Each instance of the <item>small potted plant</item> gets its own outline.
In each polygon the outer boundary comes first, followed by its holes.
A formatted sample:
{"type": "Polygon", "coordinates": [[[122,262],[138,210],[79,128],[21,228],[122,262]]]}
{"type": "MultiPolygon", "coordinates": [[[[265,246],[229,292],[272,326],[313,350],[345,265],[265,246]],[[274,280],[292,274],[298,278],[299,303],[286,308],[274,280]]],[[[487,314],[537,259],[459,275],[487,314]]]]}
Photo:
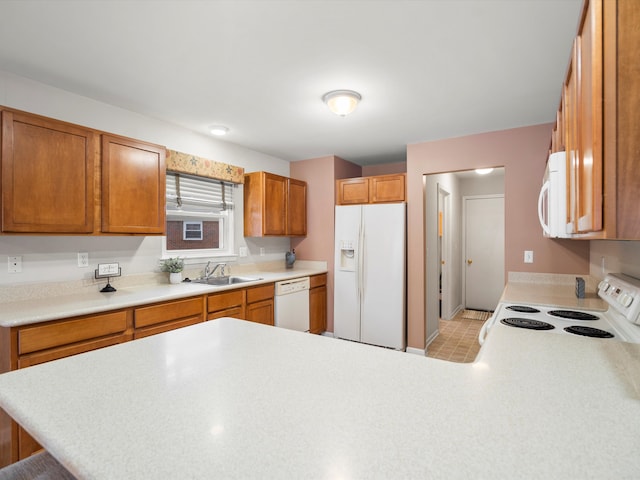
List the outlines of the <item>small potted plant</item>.
{"type": "Polygon", "coordinates": [[[170,258],[163,260],[161,268],[163,272],[169,272],[169,279],[170,283],[175,284],[182,282],[182,275],[181,273],[184,268],[184,260],[177,257],[175,258],[170,258]]]}

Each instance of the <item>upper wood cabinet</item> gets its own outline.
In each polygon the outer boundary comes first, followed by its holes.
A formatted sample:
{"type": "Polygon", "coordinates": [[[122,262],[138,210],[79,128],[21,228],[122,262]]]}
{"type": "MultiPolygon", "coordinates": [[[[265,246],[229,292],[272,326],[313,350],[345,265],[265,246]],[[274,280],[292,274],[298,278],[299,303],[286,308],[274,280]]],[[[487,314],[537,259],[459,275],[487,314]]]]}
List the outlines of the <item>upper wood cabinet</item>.
{"type": "Polygon", "coordinates": [[[80,126],[5,108],[2,112],[2,155],[0,159],[2,179],[2,233],[64,234],[139,234],[143,235],[164,234],[165,227],[165,147],[111,135],[80,126]]]}
{"type": "Polygon", "coordinates": [[[306,236],[306,182],[288,178],[266,172],[253,172],[245,175],[244,180],[244,236],[249,237],[274,236],[306,236]]]}
{"type": "Polygon", "coordinates": [[[602,60],[603,42],[602,16],[603,12],[602,0],[591,0],[586,3],[579,27],[578,34],[574,41],[571,60],[564,92],[571,107],[567,146],[568,168],[570,187],[570,214],[569,223],[572,227],[572,233],[592,232],[602,230],[603,147],[602,143],[603,64],[602,60]]]}
{"type": "Polygon", "coordinates": [[[638,68],[637,53],[640,48],[640,3],[635,0],[586,0],[584,6],[562,93],[562,103],[558,115],[556,129],[563,132],[564,147],[567,153],[568,183],[568,223],[572,226],[573,238],[639,240],[640,236],[640,217],[637,212],[637,199],[640,194],[640,178],[636,168],[640,142],[637,132],[640,107],[640,72],[638,68]]]}
{"type": "Polygon", "coordinates": [[[307,205],[306,200],[307,190],[307,186],[306,182],[289,178],[287,182],[287,234],[290,236],[306,236],[307,232],[307,205]]]}
{"type": "Polygon", "coordinates": [[[114,233],[163,234],[165,230],[165,183],[166,179],[165,148],[159,146],[121,137],[102,135],[102,232],[114,233]]]}
{"type": "Polygon", "coordinates": [[[373,203],[393,203],[404,202],[406,198],[406,174],[393,174],[387,175],[341,179],[336,181],[336,204],[343,205],[373,203]]]}
{"type": "Polygon", "coordinates": [[[1,159],[2,185],[2,231],[20,233],[57,233],[66,234],[91,233],[94,229],[94,205],[95,169],[99,152],[98,135],[89,129],[21,112],[3,110],[2,115],[2,155],[1,159]]]}

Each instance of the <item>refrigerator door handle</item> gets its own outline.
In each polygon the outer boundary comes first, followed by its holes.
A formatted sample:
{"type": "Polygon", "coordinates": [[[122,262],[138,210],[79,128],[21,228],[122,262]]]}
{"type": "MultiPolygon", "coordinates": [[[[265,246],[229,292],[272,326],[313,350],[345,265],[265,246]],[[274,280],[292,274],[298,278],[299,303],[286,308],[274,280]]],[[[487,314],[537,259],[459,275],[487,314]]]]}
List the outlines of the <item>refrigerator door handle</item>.
{"type": "Polygon", "coordinates": [[[366,260],[366,242],[365,244],[366,236],[365,225],[363,218],[361,225],[361,230],[359,242],[360,242],[360,254],[359,261],[360,259],[359,272],[359,278],[360,301],[363,302],[365,295],[365,289],[366,287],[365,282],[366,274],[365,276],[366,260]]]}

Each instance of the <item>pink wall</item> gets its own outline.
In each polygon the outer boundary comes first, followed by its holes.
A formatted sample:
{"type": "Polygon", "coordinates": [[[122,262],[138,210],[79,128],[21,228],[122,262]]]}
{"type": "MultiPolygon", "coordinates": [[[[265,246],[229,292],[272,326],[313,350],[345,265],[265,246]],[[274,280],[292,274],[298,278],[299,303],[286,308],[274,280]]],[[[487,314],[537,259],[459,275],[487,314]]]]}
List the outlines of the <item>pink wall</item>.
{"type": "Polygon", "coordinates": [[[333,302],[334,238],[335,186],[335,179],[361,176],[361,167],[334,156],[329,156],[307,160],[291,162],[290,169],[290,176],[307,182],[307,237],[299,239],[292,238],[291,245],[296,251],[297,258],[303,260],[326,261],[328,266],[327,285],[327,331],[333,331],[333,302]]]}
{"type": "Polygon", "coordinates": [[[424,221],[423,174],[472,169],[480,167],[505,166],[505,271],[583,274],[589,274],[589,243],[572,240],[552,240],[544,238],[537,217],[537,199],[545,167],[552,125],[544,124],[457,138],[407,145],[408,239],[408,281],[407,285],[408,303],[408,346],[420,349],[425,348],[425,270],[423,225],[424,221]],[[523,250],[534,250],[534,263],[526,265],[523,261],[523,250]]]}
{"type": "Polygon", "coordinates": [[[373,165],[367,165],[362,167],[362,176],[372,176],[389,174],[406,173],[407,166],[406,162],[396,162],[394,163],[381,164],[373,165]]]}

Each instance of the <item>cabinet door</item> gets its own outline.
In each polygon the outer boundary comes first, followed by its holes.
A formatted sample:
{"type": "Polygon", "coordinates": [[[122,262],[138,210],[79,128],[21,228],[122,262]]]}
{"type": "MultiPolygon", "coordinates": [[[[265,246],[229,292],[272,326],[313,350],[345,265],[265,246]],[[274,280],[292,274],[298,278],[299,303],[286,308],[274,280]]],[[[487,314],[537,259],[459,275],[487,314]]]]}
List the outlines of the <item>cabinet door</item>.
{"type": "Polygon", "coordinates": [[[273,300],[266,300],[246,305],[246,320],[273,326],[274,324],[274,304],[273,300]]]}
{"type": "Polygon", "coordinates": [[[321,334],[326,330],[327,304],[326,273],[322,275],[317,275],[310,278],[309,303],[310,310],[309,314],[310,326],[310,333],[315,334],[321,334]]]}
{"type": "Polygon", "coordinates": [[[575,215],[577,222],[576,229],[578,233],[598,231],[602,229],[603,155],[602,136],[603,132],[602,117],[603,84],[602,55],[602,0],[590,0],[587,4],[587,10],[579,33],[577,54],[579,67],[578,76],[578,112],[579,116],[578,129],[578,154],[575,164],[575,177],[577,193],[575,215]]]}
{"type": "Polygon", "coordinates": [[[369,203],[369,178],[351,178],[347,179],[336,180],[337,198],[337,204],[341,205],[360,204],[369,203]]]}
{"type": "Polygon", "coordinates": [[[371,185],[370,188],[370,203],[390,203],[405,202],[405,175],[399,174],[401,175],[391,175],[375,176],[370,178],[371,185]]]}
{"type": "Polygon", "coordinates": [[[102,140],[102,231],[108,233],[165,234],[165,184],[166,180],[165,163],[165,148],[129,139],[107,135],[103,135],[102,140]]]}
{"type": "Polygon", "coordinates": [[[287,178],[268,173],[264,173],[263,231],[265,235],[286,235],[286,228],[287,222],[286,220],[287,178]]]}
{"type": "Polygon", "coordinates": [[[579,128],[577,82],[578,40],[573,43],[572,57],[563,89],[563,105],[566,153],[567,169],[567,222],[569,233],[575,233],[577,229],[577,210],[576,203],[578,194],[577,181],[577,168],[579,164],[579,158],[580,154],[578,136],[579,128]]]}
{"type": "Polygon", "coordinates": [[[307,232],[307,224],[306,219],[307,215],[306,200],[306,194],[307,186],[306,182],[294,179],[288,179],[287,217],[287,234],[293,236],[306,236],[307,232]]]}
{"type": "Polygon", "coordinates": [[[91,130],[57,121],[19,112],[2,111],[2,232],[40,233],[91,233],[94,229],[94,195],[95,167],[98,150],[97,135],[91,130]]]}

